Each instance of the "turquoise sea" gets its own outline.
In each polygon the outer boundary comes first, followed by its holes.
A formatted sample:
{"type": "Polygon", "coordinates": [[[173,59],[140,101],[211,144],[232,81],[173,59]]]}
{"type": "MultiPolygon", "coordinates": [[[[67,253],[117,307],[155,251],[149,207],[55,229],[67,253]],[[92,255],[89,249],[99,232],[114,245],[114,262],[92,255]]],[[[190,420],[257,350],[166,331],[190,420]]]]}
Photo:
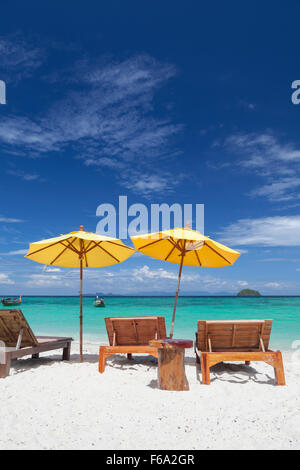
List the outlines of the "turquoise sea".
{"type": "MultiPolygon", "coordinates": [[[[196,330],[197,320],[246,319],[273,319],[273,327],[270,347],[290,350],[293,340],[300,340],[300,297],[266,297],[250,298],[228,297],[179,297],[178,302],[174,333],[174,337],[181,338],[194,339],[196,330]]],[[[94,297],[84,297],[83,302],[84,328],[84,336],[86,340],[99,342],[107,341],[104,316],[119,316],[160,315],[165,316],[168,333],[170,328],[174,297],[106,297],[106,308],[95,308],[93,305],[94,297]]],[[[56,335],[71,336],[77,340],[79,336],[79,297],[22,297],[22,310],[36,335],[56,335]]]]}

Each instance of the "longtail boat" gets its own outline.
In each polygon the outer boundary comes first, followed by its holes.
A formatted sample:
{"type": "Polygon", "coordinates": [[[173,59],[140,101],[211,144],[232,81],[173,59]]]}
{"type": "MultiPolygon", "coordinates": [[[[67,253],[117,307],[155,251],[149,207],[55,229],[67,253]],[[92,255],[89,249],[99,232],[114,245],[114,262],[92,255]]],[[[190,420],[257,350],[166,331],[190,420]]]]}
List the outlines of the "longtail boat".
{"type": "Polygon", "coordinates": [[[21,304],[22,301],[21,296],[19,298],[15,297],[2,298],[1,301],[3,306],[13,306],[21,304]]]}
{"type": "Polygon", "coordinates": [[[98,295],[96,299],[94,302],[94,306],[97,307],[105,307],[105,302],[103,298],[102,297],[99,301],[98,295]]]}

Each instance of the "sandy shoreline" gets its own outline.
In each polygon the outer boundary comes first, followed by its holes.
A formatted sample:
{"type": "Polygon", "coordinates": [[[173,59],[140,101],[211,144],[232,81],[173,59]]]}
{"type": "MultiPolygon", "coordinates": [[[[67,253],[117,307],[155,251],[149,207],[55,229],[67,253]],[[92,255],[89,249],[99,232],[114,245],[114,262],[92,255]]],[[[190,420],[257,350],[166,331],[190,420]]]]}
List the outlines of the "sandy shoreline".
{"type": "Polygon", "coordinates": [[[10,377],[0,381],[0,389],[2,406],[0,418],[0,449],[203,449],[300,449],[300,363],[291,352],[284,352],[284,359],[287,387],[274,387],[274,373],[271,367],[262,363],[255,363],[250,366],[222,364],[213,369],[211,386],[200,385],[201,373],[195,365],[193,351],[187,351],[186,371],[190,386],[190,392],[166,392],[157,389],[157,370],[155,361],[144,356],[136,357],[136,361],[128,361],[124,355],[109,359],[105,374],[97,373],[98,345],[86,342],[86,360],[82,365],[78,361],[78,345],[73,343],[71,363],[53,361],[57,356],[42,356],[40,360],[22,359],[13,364],[10,377]]]}

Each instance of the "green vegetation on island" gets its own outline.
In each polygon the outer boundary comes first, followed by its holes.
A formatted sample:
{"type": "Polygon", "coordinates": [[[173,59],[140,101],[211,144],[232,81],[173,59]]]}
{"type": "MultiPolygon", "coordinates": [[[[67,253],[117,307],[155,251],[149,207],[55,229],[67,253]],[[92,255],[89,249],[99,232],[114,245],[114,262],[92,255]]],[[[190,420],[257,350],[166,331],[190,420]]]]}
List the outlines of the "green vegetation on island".
{"type": "Polygon", "coordinates": [[[252,297],[261,296],[261,295],[258,291],[250,289],[244,289],[239,292],[238,292],[237,296],[243,296],[252,297]]]}

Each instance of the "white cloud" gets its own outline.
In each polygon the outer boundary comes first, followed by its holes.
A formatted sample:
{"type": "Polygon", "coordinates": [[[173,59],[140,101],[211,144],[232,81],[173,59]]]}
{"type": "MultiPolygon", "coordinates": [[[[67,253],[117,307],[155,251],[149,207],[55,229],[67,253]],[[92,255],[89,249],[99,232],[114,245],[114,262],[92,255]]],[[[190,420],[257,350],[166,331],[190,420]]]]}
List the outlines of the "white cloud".
{"type": "Polygon", "coordinates": [[[42,115],[37,115],[33,118],[12,115],[2,119],[0,127],[0,142],[8,152],[12,145],[14,153],[19,149],[19,153],[37,157],[48,152],[64,151],[66,146],[72,146],[74,154],[88,166],[94,166],[100,171],[105,172],[107,168],[116,171],[120,183],[138,192],[159,192],[165,190],[167,183],[167,174],[164,175],[163,160],[176,154],[173,141],[181,129],[181,125],[173,122],[168,118],[156,118],[154,112],[154,99],[157,91],[175,75],[176,71],[172,65],[159,62],[144,54],[132,57],[124,61],[96,62],[81,61],[74,69],[72,75],[73,80],[68,82],[69,87],[76,85],[76,90],[66,92],[66,98],[52,104],[52,108],[42,115]],[[149,176],[155,166],[159,162],[159,173],[154,176],[149,176]],[[130,171],[134,161],[134,172],[130,171]]]}
{"type": "Polygon", "coordinates": [[[6,217],[2,216],[0,216],[0,222],[9,223],[19,223],[23,222],[23,220],[15,218],[6,217]]]}
{"type": "Polygon", "coordinates": [[[143,266],[144,267],[134,269],[133,272],[133,276],[136,280],[141,281],[145,281],[145,279],[176,279],[178,278],[178,274],[168,271],[162,268],[151,270],[147,265],[143,266]]]}
{"type": "Polygon", "coordinates": [[[133,173],[129,179],[123,183],[127,188],[146,195],[155,192],[159,192],[170,191],[176,184],[176,179],[172,178],[168,175],[154,175],[156,174],[144,175],[146,174],[141,175],[133,173]]]}
{"type": "Polygon", "coordinates": [[[300,162],[300,149],[296,149],[292,144],[281,144],[275,136],[270,133],[258,134],[254,133],[250,134],[240,133],[228,137],[225,142],[225,146],[229,148],[236,153],[243,152],[244,157],[241,162],[244,166],[255,167],[266,167],[271,161],[276,162],[300,162]]]}
{"type": "MultiPolygon", "coordinates": [[[[159,293],[164,292],[169,295],[175,293],[178,276],[178,266],[170,270],[166,262],[166,268],[152,268],[146,265],[130,269],[121,269],[116,271],[96,270],[90,270],[86,269],[84,273],[84,285],[85,292],[92,292],[101,291],[106,293],[135,295],[141,293],[159,293]]],[[[250,287],[266,293],[276,287],[273,281],[269,281],[252,282],[244,280],[235,280],[225,279],[207,274],[207,270],[184,267],[181,282],[181,293],[184,294],[185,292],[197,294],[206,293],[214,294],[225,293],[229,295],[235,295],[242,287],[250,287]]],[[[78,271],[71,270],[67,277],[70,278],[70,285],[78,292],[78,271]]],[[[288,284],[280,282],[278,289],[282,290],[287,288],[296,289],[295,283],[290,286],[288,284]]],[[[42,287],[46,286],[43,277],[41,284],[40,277],[35,277],[39,282],[42,287]]],[[[56,287],[54,280],[47,284],[56,287]]],[[[66,279],[62,276],[61,281],[66,279]]]]}
{"type": "MultiPolygon", "coordinates": [[[[168,295],[175,295],[178,273],[176,267],[171,270],[166,262],[166,268],[151,268],[146,265],[135,268],[108,269],[84,269],[84,292],[88,293],[99,292],[108,293],[130,295],[164,293],[168,295]]],[[[257,290],[264,294],[273,293],[275,289],[279,294],[294,293],[300,290],[300,282],[289,282],[278,280],[249,281],[243,280],[226,279],[208,274],[206,269],[185,268],[182,276],[181,289],[181,294],[199,294],[208,293],[212,295],[224,294],[235,295],[242,287],[249,287],[257,290]]],[[[62,273],[52,271],[48,272],[29,274],[25,278],[24,283],[19,281],[18,285],[22,287],[23,294],[32,292],[32,288],[44,293],[50,292],[55,294],[63,289],[77,296],[79,288],[79,270],[62,270],[62,273]]],[[[4,278],[4,283],[13,284],[8,275],[1,275],[0,280],[4,278]]]]}
{"type": "Polygon", "coordinates": [[[260,187],[256,188],[249,193],[253,197],[264,197],[273,202],[277,201],[287,201],[300,198],[297,190],[300,186],[300,179],[299,175],[300,163],[300,149],[291,143],[282,143],[271,132],[267,133],[235,134],[226,139],[223,147],[238,157],[237,164],[253,172],[255,170],[258,175],[266,179],[266,183],[260,187]]]}
{"type": "Polygon", "coordinates": [[[17,33],[0,37],[0,62],[1,78],[8,82],[12,81],[15,82],[21,79],[30,77],[33,73],[42,63],[45,57],[44,51],[40,48],[35,46],[29,41],[23,37],[21,33],[17,33]]]}
{"type": "Polygon", "coordinates": [[[270,283],[266,283],[265,286],[266,287],[273,288],[277,289],[277,288],[281,287],[281,284],[277,282],[268,282],[270,283]]]}
{"type": "Polygon", "coordinates": [[[270,201],[285,201],[297,199],[299,198],[299,191],[294,192],[293,190],[300,188],[300,177],[290,177],[278,179],[253,190],[249,194],[252,196],[263,196],[267,197],[270,201]]]}
{"type": "Polygon", "coordinates": [[[276,257],[272,258],[266,258],[258,260],[258,261],[263,262],[298,262],[300,261],[299,258],[289,258],[279,257],[276,257]]]}
{"type": "Polygon", "coordinates": [[[68,282],[64,282],[61,276],[57,275],[37,274],[31,274],[28,281],[24,284],[28,287],[59,287],[68,286],[69,284],[68,282]]]}
{"type": "Polygon", "coordinates": [[[0,273],[0,285],[12,285],[16,283],[14,281],[10,279],[8,275],[4,273],[0,273]]]}
{"type": "Polygon", "coordinates": [[[220,235],[224,243],[234,247],[235,246],[251,245],[262,246],[300,246],[300,216],[277,216],[273,217],[269,217],[253,219],[241,219],[234,223],[226,227],[220,235]]]}
{"type": "Polygon", "coordinates": [[[20,249],[18,250],[13,250],[8,252],[0,253],[2,255],[14,256],[17,255],[23,255],[27,254],[28,250],[29,249],[20,249]]]}
{"type": "Polygon", "coordinates": [[[43,153],[50,151],[59,150],[60,139],[63,143],[63,137],[58,133],[46,129],[42,121],[36,122],[26,117],[18,116],[9,116],[2,119],[0,127],[0,141],[4,144],[19,147],[22,152],[26,149],[30,152],[43,153]]]}
{"type": "Polygon", "coordinates": [[[39,180],[41,181],[40,177],[41,176],[35,173],[30,173],[17,170],[7,170],[7,174],[23,179],[25,181],[32,181],[39,180]]]}
{"type": "MultiPolygon", "coordinates": [[[[133,269],[130,274],[128,272],[127,276],[132,279],[132,282],[137,281],[143,283],[143,289],[148,290],[152,289],[157,290],[162,290],[165,288],[171,291],[175,290],[178,277],[178,270],[174,271],[170,271],[167,269],[162,268],[152,269],[146,265],[142,267],[133,269]],[[145,280],[147,281],[147,287],[144,286],[145,280]]],[[[204,291],[217,292],[221,289],[224,289],[225,286],[229,286],[228,281],[217,278],[209,275],[205,275],[202,270],[197,273],[188,273],[189,269],[187,267],[181,276],[181,290],[198,291],[204,291]]]]}
{"type": "Polygon", "coordinates": [[[251,111],[255,110],[256,106],[255,104],[243,99],[244,100],[240,100],[238,104],[239,104],[239,106],[246,109],[251,111]]]}
{"type": "Polygon", "coordinates": [[[85,162],[84,162],[86,166],[93,166],[101,168],[109,168],[115,170],[122,170],[126,168],[126,164],[113,158],[103,157],[102,157],[95,159],[88,157],[86,158],[82,156],[78,157],[81,158],[85,160],[85,162]]]}

